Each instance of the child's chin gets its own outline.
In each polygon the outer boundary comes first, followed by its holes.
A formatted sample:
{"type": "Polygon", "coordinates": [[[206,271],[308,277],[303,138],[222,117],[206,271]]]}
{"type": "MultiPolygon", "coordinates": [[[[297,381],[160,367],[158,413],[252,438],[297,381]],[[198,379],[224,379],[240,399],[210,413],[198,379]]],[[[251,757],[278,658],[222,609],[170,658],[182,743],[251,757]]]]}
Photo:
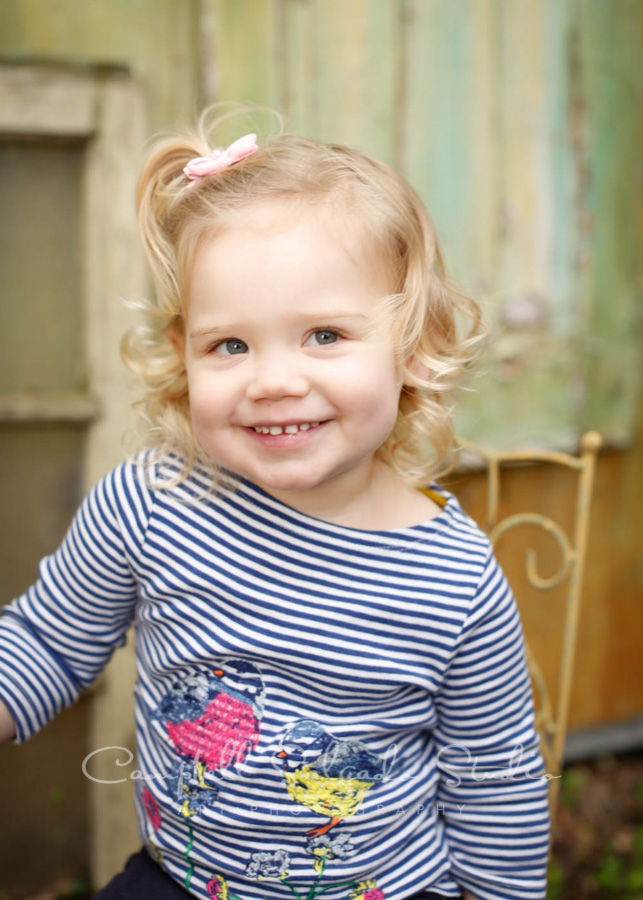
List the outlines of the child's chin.
{"type": "Polygon", "coordinates": [[[318,478],[301,479],[291,478],[285,478],[283,479],[273,479],[257,480],[257,483],[267,491],[279,491],[295,493],[309,491],[319,487],[320,483],[318,478]]]}
{"type": "Polygon", "coordinates": [[[292,466],[289,472],[286,466],[283,472],[257,472],[255,477],[247,476],[266,491],[284,492],[293,493],[310,491],[320,487],[326,480],[326,476],[319,474],[318,470],[311,472],[295,472],[292,466]]]}

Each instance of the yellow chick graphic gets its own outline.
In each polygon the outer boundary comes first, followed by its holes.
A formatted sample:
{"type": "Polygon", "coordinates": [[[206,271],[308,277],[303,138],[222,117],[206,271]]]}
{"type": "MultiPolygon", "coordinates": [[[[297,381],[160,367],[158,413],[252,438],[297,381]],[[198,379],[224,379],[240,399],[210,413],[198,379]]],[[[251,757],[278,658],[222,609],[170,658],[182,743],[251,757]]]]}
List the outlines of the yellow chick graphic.
{"type": "Polygon", "coordinates": [[[284,770],[287,789],[293,801],[329,818],[329,823],[308,832],[309,837],[316,837],[327,832],[341,821],[354,815],[369,790],[384,779],[384,762],[372,753],[359,741],[352,739],[335,739],[313,720],[301,720],[290,727],[282,742],[282,750],[276,755],[284,761],[284,770]]]}

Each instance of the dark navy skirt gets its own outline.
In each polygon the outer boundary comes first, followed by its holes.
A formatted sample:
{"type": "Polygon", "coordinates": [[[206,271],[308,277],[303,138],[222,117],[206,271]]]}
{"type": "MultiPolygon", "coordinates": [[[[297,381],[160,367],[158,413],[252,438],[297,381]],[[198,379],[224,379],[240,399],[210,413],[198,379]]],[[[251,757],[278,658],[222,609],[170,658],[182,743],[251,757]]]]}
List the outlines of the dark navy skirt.
{"type": "MultiPolygon", "coordinates": [[[[124,871],[116,876],[101,890],[93,896],[92,900],[185,900],[192,895],[166,873],[150,855],[144,846],[140,851],[130,856],[126,863],[124,871]]],[[[443,896],[423,891],[408,900],[446,900],[443,896]]]]}

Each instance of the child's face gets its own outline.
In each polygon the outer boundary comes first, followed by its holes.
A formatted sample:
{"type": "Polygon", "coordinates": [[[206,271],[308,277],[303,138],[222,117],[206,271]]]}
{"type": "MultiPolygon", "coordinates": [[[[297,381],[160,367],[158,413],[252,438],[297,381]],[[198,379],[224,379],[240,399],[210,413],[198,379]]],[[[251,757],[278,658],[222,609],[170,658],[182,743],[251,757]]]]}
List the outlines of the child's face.
{"type": "Polygon", "coordinates": [[[388,437],[396,421],[402,380],[394,364],[392,344],[385,317],[376,321],[378,300],[394,291],[388,267],[374,255],[371,259],[339,230],[334,235],[332,213],[325,207],[292,209],[275,203],[253,210],[252,224],[242,223],[205,242],[198,250],[191,278],[184,337],[175,343],[185,359],[193,426],[202,447],[215,462],[244,476],[290,505],[322,493],[329,504],[368,489],[373,479],[374,453],[388,437]],[[252,426],[284,426],[295,423],[318,424],[293,434],[258,434],[252,426]]]}

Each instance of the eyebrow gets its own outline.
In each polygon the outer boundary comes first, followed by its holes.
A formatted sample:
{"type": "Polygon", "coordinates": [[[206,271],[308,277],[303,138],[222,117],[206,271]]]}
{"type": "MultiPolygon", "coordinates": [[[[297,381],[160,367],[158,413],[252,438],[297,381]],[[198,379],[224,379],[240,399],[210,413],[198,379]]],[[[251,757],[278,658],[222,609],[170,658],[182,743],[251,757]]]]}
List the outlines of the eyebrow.
{"type": "MultiPolygon", "coordinates": [[[[331,320],[364,320],[368,321],[369,317],[363,314],[358,314],[336,313],[325,311],[324,312],[308,314],[295,317],[295,322],[302,324],[309,321],[328,322],[331,320]]],[[[244,327],[235,323],[229,326],[205,326],[190,332],[189,338],[191,339],[218,333],[234,333],[244,327]]]]}

